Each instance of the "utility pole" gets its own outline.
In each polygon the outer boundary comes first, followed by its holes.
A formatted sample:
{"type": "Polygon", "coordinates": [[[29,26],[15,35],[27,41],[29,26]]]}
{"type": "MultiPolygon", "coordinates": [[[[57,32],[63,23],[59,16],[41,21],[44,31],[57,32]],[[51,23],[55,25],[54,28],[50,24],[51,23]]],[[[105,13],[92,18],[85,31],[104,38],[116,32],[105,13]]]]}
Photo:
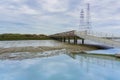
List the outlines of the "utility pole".
{"type": "Polygon", "coordinates": [[[87,32],[90,32],[91,28],[91,20],[90,9],[90,5],[91,4],[87,3],[87,10],[86,17],[87,21],[86,19],[87,32]]]}
{"type": "Polygon", "coordinates": [[[85,28],[85,18],[84,11],[85,10],[81,9],[80,16],[80,24],[79,28],[80,30],[84,30],[85,28]]]}

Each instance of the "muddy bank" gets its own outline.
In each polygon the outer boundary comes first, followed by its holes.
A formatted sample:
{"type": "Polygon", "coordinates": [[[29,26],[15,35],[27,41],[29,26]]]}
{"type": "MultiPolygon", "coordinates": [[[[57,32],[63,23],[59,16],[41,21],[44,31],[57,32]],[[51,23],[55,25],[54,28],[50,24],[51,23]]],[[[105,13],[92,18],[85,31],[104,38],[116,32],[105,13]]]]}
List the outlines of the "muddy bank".
{"type": "Polygon", "coordinates": [[[43,46],[35,47],[30,46],[28,47],[16,47],[4,48],[0,48],[0,59],[3,60],[7,59],[18,60],[33,58],[40,57],[48,57],[57,55],[61,54],[72,53],[81,52],[83,53],[85,51],[96,50],[100,48],[95,46],[81,45],[71,45],[67,44],[65,45],[58,46],[52,47],[43,46]]]}
{"type": "Polygon", "coordinates": [[[10,53],[21,52],[41,52],[54,50],[58,50],[65,49],[70,52],[84,52],[85,51],[96,50],[100,48],[95,46],[81,45],[63,45],[61,46],[49,47],[45,46],[33,47],[32,46],[26,47],[18,47],[4,48],[0,48],[0,54],[6,53],[10,53]]]}
{"type": "Polygon", "coordinates": [[[8,53],[0,54],[0,60],[21,60],[25,59],[38,58],[45,58],[53,56],[56,56],[61,54],[65,54],[66,52],[66,50],[62,49],[64,50],[55,50],[51,51],[39,52],[22,52],[8,53]]]}
{"type": "Polygon", "coordinates": [[[4,48],[0,48],[0,54],[6,53],[10,53],[21,52],[41,52],[53,50],[59,50],[63,48],[57,47],[47,47],[41,46],[43,47],[18,47],[4,48]]]}

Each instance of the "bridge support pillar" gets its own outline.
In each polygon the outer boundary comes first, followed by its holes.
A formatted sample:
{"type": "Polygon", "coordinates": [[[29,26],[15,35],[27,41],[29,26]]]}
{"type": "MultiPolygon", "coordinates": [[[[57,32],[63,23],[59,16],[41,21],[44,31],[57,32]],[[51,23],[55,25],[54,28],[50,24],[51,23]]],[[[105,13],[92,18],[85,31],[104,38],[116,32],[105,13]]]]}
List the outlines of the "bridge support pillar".
{"type": "Polygon", "coordinates": [[[61,43],[62,42],[62,38],[60,38],[61,43]]]}
{"type": "Polygon", "coordinates": [[[68,43],[70,43],[70,37],[68,37],[68,43]]]}
{"type": "Polygon", "coordinates": [[[82,39],[82,44],[84,44],[84,39],[82,39]]]}
{"type": "Polygon", "coordinates": [[[74,37],[74,44],[77,44],[77,37],[74,37]]]}
{"type": "Polygon", "coordinates": [[[64,42],[66,42],[66,38],[64,36],[64,42]]]}

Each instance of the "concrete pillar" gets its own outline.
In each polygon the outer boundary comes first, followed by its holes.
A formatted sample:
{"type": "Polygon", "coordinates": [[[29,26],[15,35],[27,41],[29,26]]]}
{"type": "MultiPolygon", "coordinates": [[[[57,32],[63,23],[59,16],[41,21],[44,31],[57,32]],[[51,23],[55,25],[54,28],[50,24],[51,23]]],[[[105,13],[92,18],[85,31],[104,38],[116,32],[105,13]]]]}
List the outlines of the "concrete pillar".
{"type": "Polygon", "coordinates": [[[82,39],[82,44],[84,44],[84,39],[82,39]]]}
{"type": "Polygon", "coordinates": [[[61,39],[57,38],[58,41],[61,41],[59,40],[61,39]]]}
{"type": "Polygon", "coordinates": [[[68,43],[70,43],[70,37],[68,37],[68,43]]]}
{"type": "Polygon", "coordinates": [[[74,45],[75,43],[75,36],[74,38],[74,45]]]}
{"type": "Polygon", "coordinates": [[[64,42],[66,42],[66,38],[64,36],[64,42]]]}
{"type": "Polygon", "coordinates": [[[76,39],[76,45],[77,43],[77,37],[76,39]]]}
{"type": "Polygon", "coordinates": [[[74,37],[74,44],[77,44],[77,37],[74,37]]]}
{"type": "Polygon", "coordinates": [[[62,42],[62,38],[60,38],[61,43],[62,42]]]}

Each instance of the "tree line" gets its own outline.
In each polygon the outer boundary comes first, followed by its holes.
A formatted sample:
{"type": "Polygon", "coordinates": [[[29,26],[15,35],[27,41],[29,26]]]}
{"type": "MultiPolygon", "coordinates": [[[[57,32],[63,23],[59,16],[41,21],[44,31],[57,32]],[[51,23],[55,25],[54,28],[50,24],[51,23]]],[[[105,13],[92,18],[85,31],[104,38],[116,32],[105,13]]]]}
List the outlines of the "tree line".
{"type": "Polygon", "coordinates": [[[43,40],[50,39],[49,36],[42,34],[37,34],[39,35],[35,34],[0,34],[0,40],[43,40]]]}

